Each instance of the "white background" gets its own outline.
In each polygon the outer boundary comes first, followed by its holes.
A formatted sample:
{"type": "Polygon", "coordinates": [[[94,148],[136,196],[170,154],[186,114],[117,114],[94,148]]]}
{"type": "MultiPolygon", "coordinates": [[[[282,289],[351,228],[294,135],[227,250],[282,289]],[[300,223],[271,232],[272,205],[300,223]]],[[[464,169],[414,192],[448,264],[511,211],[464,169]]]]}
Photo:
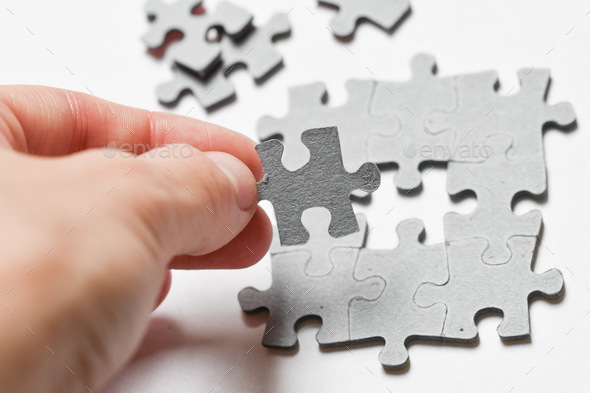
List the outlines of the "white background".
{"type": "MultiPolygon", "coordinates": [[[[353,77],[400,81],[409,77],[409,59],[419,51],[435,55],[442,76],[493,69],[499,71],[503,93],[517,85],[516,71],[525,67],[550,67],[553,79],[549,102],[571,101],[578,114],[578,128],[572,132],[548,131],[545,136],[550,191],[545,201],[523,201],[514,208],[518,214],[540,207],[545,225],[536,265],[537,272],[560,267],[566,279],[566,295],[558,305],[538,300],[531,305],[532,342],[504,345],[495,332],[500,316],[488,317],[479,322],[480,341],[472,346],[417,344],[410,347],[411,366],[403,373],[385,373],[377,360],[380,344],[339,350],[320,350],[314,338],[319,323],[306,323],[299,331],[300,349],[289,352],[267,350],[260,345],[266,316],[243,316],[236,295],[243,286],[268,287],[271,281],[268,256],[253,268],[240,271],[175,272],[170,296],[154,314],[146,339],[133,360],[103,392],[142,392],[275,391],[284,392],[337,391],[481,391],[485,392],[580,391],[589,385],[590,272],[588,231],[590,178],[587,174],[590,136],[584,126],[590,121],[590,24],[590,1],[535,1],[413,0],[413,13],[392,36],[368,24],[362,25],[351,43],[336,42],[326,27],[335,12],[312,1],[278,0],[234,1],[248,8],[262,24],[275,12],[290,11],[294,34],[277,44],[285,59],[285,68],[262,86],[256,86],[243,69],[230,76],[238,91],[238,102],[208,115],[188,96],[172,111],[218,123],[254,137],[256,120],[266,114],[281,116],[287,112],[287,86],[318,81],[328,84],[331,106],[346,102],[345,81],[353,77]]],[[[143,10],[143,0],[26,0],[9,0],[0,6],[0,30],[1,40],[0,83],[42,84],[88,92],[120,103],[155,110],[168,110],[157,103],[154,86],[170,77],[168,63],[149,56],[139,38],[148,27],[143,10]]],[[[436,168],[424,176],[424,192],[415,198],[401,197],[392,185],[393,171],[386,172],[370,206],[354,206],[367,214],[372,229],[367,246],[391,248],[397,243],[394,228],[402,218],[418,217],[426,221],[427,243],[443,242],[442,217],[448,211],[468,212],[477,206],[473,198],[454,204],[445,192],[445,170],[436,168]]],[[[208,0],[205,5],[213,9],[217,1],[208,0]]]]}

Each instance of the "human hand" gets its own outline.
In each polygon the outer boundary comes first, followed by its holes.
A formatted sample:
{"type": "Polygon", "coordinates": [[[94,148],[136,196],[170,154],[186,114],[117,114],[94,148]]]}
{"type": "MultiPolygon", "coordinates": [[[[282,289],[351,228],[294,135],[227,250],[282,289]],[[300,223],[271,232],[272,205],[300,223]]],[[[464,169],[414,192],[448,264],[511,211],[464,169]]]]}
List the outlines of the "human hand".
{"type": "Polygon", "coordinates": [[[257,206],[256,180],[262,178],[262,168],[254,149],[254,142],[239,134],[194,119],[124,107],[83,94],[42,87],[0,87],[0,235],[3,241],[0,253],[0,294],[3,304],[0,314],[0,391],[12,392],[94,391],[128,359],[142,338],[151,311],[165,297],[170,285],[169,269],[242,268],[259,261],[268,248],[272,234],[268,218],[257,206]],[[163,146],[138,157],[102,149],[113,140],[116,144],[148,148],[163,146]],[[166,145],[173,142],[192,145],[166,145]]]}

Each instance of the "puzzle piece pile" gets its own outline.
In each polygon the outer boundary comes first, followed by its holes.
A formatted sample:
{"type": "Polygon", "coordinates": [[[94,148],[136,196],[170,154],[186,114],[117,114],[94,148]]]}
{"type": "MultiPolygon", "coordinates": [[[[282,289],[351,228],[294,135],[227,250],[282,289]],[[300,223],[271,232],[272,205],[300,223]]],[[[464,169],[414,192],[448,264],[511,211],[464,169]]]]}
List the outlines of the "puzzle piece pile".
{"type": "Polygon", "coordinates": [[[173,79],[158,86],[156,92],[161,103],[171,105],[179,101],[184,92],[191,92],[205,109],[213,109],[235,98],[235,89],[227,78],[230,73],[241,66],[245,67],[257,83],[263,82],[275,72],[283,63],[282,56],[274,46],[274,41],[289,34],[291,29],[287,14],[278,12],[264,25],[254,27],[252,15],[242,8],[226,2],[221,2],[213,12],[205,12],[202,0],[178,0],[172,3],[161,0],[149,0],[145,7],[150,22],[150,29],[142,38],[152,54],[167,51],[174,64],[172,68],[173,79]],[[170,42],[176,34],[181,33],[182,37],[176,42],[170,42]]]}
{"type": "Polygon", "coordinates": [[[323,322],[316,338],[321,345],[330,346],[385,340],[379,359],[385,368],[403,368],[409,361],[406,345],[413,338],[468,342],[477,340],[476,318],[483,313],[500,310],[504,317],[497,330],[504,341],[530,337],[528,301],[533,294],[555,299],[563,292],[563,276],[556,268],[540,274],[532,272],[542,221],[539,210],[516,216],[511,209],[517,194],[544,195],[547,187],[542,131],[546,125],[564,129],[575,124],[575,112],[569,103],[550,106],[545,101],[550,79],[548,70],[530,69],[519,71],[520,91],[504,96],[497,94],[498,77],[495,71],[436,78],[434,57],[420,53],[411,62],[413,77],[405,82],[354,80],[348,82],[349,102],[338,108],[325,106],[327,95],[324,85],[319,83],[293,88],[289,91],[290,111],[283,119],[264,117],[257,126],[262,143],[256,146],[266,174],[259,186],[260,198],[272,201],[278,225],[270,252],[273,277],[272,287],[264,292],[249,287],[239,293],[240,306],[247,312],[269,309],[269,319],[262,344],[269,347],[291,348],[297,344],[296,324],[304,318],[319,317],[323,322]],[[404,220],[397,226],[398,246],[393,249],[378,250],[363,248],[367,226],[365,216],[354,214],[349,196],[355,189],[370,193],[379,187],[379,172],[375,164],[395,163],[399,167],[394,181],[400,191],[421,188],[420,165],[425,162],[445,162],[448,169],[447,190],[451,196],[471,191],[476,194],[478,207],[470,214],[447,213],[444,219],[445,244],[423,245],[424,227],[419,219],[404,220]],[[280,134],[284,142],[268,139],[280,134]]]}

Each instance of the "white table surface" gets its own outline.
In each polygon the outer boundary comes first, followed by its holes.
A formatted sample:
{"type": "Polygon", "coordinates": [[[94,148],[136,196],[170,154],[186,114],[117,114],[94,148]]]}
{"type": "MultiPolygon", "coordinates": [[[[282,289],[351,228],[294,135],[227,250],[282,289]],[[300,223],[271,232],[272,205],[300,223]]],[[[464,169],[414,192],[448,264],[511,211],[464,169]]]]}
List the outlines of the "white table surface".
{"type": "MultiPolygon", "coordinates": [[[[244,316],[237,302],[237,294],[243,286],[268,287],[271,281],[268,256],[254,267],[240,271],[175,271],[170,295],[154,314],[145,341],[132,361],[102,392],[231,392],[394,391],[525,392],[581,391],[590,384],[590,343],[590,262],[589,220],[590,169],[590,135],[584,126],[590,121],[590,4],[586,1],[527,1],[413,0],[413,13],[392,36],[370,25],[361,25],[354,40],[345,44],[336,41],[325,27],[335,12],[312,1],[278,0],[238,1],[253,13],[261,24],[274,12],[291,10],[293,36],[278,43],[287,66],[261,87],[256,85],[244,70],[230,76],[238,92],[237,102],[209,115],[189,96],[171,111],[215,122],[255,137],[255,121],[264,114],[281,116],[287,112],[287,86],[318,81],[328,84],[331,106],[346,102],[345,81],[351,78],[403,80],[409,77],[409,59],[418,52],[428,52],[436,56],[441,76],[492,69],[499,71],[502,93],[517,85],[516,70],[525,67],[550,67],[553,79],[548,102],[571,101],[578,114],[578,128],[572,132],[548,131],[545,136],[550,193],[545,201],[524,200],[514,208],[518,214],[538,207],[543,213],[545,226],[535,269],[539,272],[554,267],[561,269],[566,279],[566,294],[559,304],[536,300],[531,306],[532,342],[512,345],[503,344],[495,332],[500,316],[487,317],[479,322],[480,340],[475,346],[430,345],[418,344],[410,346],[411,367],[403,374],[385,373],[377,360],[380,344],[337,350],[321,350],[314,339],[319,323],[307,323],[299,331],[300,349],[290,352],[271,351],[260,346],[266,315],[244,316]]],[[[159,105],[154,94],[155,85],[169,78],[168,62],[150,58],[139,38],[148,27],[142,8],[144,0],[26,0],[7,0],[0,7],[1,60],[0,83],[43,84],[87,92],[128,105],[157,110],[169,110],[159,105]]],[[[368,206],[354,205],[357,210],[367,213],[371,230],[368,247],[393,248],[397,242],[393,228],[403,218],[418,217],[425,221],[429,244],[443,241],[442,218],[447,211],[468,212],[477,206],[473,198],[454,204],[445,192],[445,170],[436,168],[424,176],[424,192],[413,198],[401,197],[392,186],[393,171],[384,172],[381,186],[368,206]]],[[[211,9],[217,1],[206,1],[211,9]]]]}

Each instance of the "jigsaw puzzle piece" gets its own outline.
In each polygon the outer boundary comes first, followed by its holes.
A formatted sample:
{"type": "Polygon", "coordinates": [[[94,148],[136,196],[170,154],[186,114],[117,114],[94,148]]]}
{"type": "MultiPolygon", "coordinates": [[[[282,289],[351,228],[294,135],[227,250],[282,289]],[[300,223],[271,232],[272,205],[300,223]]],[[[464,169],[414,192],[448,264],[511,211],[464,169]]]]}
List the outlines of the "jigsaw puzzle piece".
{"type": "Polygon", "coordinates": [[[256,28],[244,38],[238,41],[230,39],[226,39],[222,41],[222,53],[226,75],[230,73],[236,66],[241,65],[245,66],[256,82],[261,82],[282,65],[283,61],[282,56],[274,47],[274,42],[277,38],[289,34],[291,30],[290,22],[286,14],[282,13],[274,14],[266,25],[256,28]]]}
{"type": "Polygon", "coordinates": [[[273,238],[270,249],[271,256],[283,253],[288,253],[296,251],[309,251],[312,256],[306,268],[306,274],[313,276],[321,276],[329,273],[334,267],[330,257],[332,249],[340,247],[349,250],[362,247],[365,241],[367,233],[367,223],[365,215],[361,213],[356,213],[356,218],[359,224],[360,229],[358,232],[339,238],[334,238],[329,235],[328,230],[331,219],[330,212],[324,208],[311,208],[303,212],[301,220],[302,223],[309,233],[309,240],[306,244],[293,246],[281,246],[277,227],[273,226],[273,238]]]}
{"type": "Polygon", "coordinates": [[[281,135],[286,148],[283,163],[287,169],[294,170],[304,165],[309,159],[309,153],[301,142],[301,135],[305,130],[313,128],[336,126],[339,130],[344,166],[347,171],[355,171],[365,162],[369,160],[366,151],[367,140],[373,135],[392,136],[398,132],[399,122],[395,115],[387,114],[380,116],[371,115],[369,111],[375,87],[375,81],[351,80],[346,83],[349,98],[347,103],[340,107],[331,107],[326,104],[328,98],[326,87],[323,83],[317,83],[289,88],[289,113],[284,118],[278,119],[266,116],[259,120],[257,128],[257,134],[262,141],[276,135],[281,135]]]}
{"type": "Polygon", "coordinates": [[[448,242],[476,237],[482,237],[488,240],[489,246],[483,257],[483,262],[491,264],[499,264],[507,262],[510,258],[510,252],[506,243],[509,238],[519,235],[526,236],[539,236],[542,223],[541,211],[535,210],[521,216],[515,215],[512,210],[512,203],[515,196],[524,193],[539,196],[546,192],[547,182],[544,161],[541,157],[516,160],[509,159],[507,155],[512,145],[512,138],[506,135],[494,135],[486,140],[490,155],[485,162],[471,164],[465,163],[451,162],[448,167],[447,191],[453,197],[471,189],[476,194],[478,206],[474,212],[466,215],[460,215],[456,213],[447,213],[444,218],[445,238],[448,242]]]}
{"type": "Polygon", "coordinates": [[[344,169],[337,127],[306,130],[301,137],[303,144],[309,149],[310,159],[306,165],[295,171],[290,171],[284,168],[281,161],[284,146],[278,140],[272,140],[258,144],[256,148],[265,171],[265,178],[258,183],[259,200],[269,200],[274,206],[281,245],[285,246],[303,244],[309,240],[309,234],[301,223],[301,217],[304,210],[318,206],[327,208],[331,214],[329,233],[332,237],[339,238],[358,231],[359,227],[350,202],[350,195],[353,190],[361,190],[368,193],[375,191],[380,185],[380,172],[374,163],[364,163],[355,173],[349,173],[344,169]]]}
{"type": "Polygon", "coordinates": [[[215,108],[231,100],[235,97],[235,92],[233,84],[229,81],[220,73],[213,74],[205,80],[201,79],[187,71],[183,70],[178,67],[174,67],[172,71],[174,76],[172,80],[159,85],[156,89],[156,95],[161,103],[167,105],[173,105],[177,103],[185,92],[191,92],[197,100],[205,109],[210,110],[215,108]]]}
{"type": "Polygon", "coordinates": [[[376,88],[371,112],[375,115],[382,116],[387,113],[394,113],[400,120],[400,133],[387,137],[375,136],[370,139],[368,145],[368,154],[369,160],[378,164],[391,163],[398,163],[399,170],[395,177],[395,183],[398,189],[407,190],[419,188],[421,183],[420,165],[424,162],[446,162],[451,159],[454,151],[454,132],[447,132],[435,135],[425,127],[426,118],[433,110],[452,111],[456,105],[456,99],[453,79],[449,77],[443,78],[437,78],[435,74],[436,66],[433,56],[425,54],[418,54],[411,60],[412,77],[409,81],[401,82],[378,82],[376,88]]]}
{"type": "Polygon", "coordinates": [[[337,37],[341,39],[345,39],[354,35],[357,25],[362,21],[367,20],[371,22],[385,30],[391,31],[396,25],[410,10],[410,5],[409,0],[365,0],[361,1],[353,0],[319,0],[320,4],[334,6],[339,9],[338,14],[333,19],[330,24],[331,32],[337,37]]]}
{"type": "Polygon", "coordinates": [[[147,15],[153,19],[149,31],[143,37],[144,42],[152,49],[156,49],[165,44],[167,36],[174,31],[180,31],[183,35],[182,39],[170,49],[171,55],[175,62],[205,78],[220,60],[221,46],[218,42],[209,42],[206,37],[209,30],[214,29],[233,37],[238,37],[244,34],[251,25],[252,17],[247,11],[230,3],[220,2],[214,14],[202,14],[196,15],[191,12],[200,6],[203,1],[180,0],[174,3],[165,3],[161,0],[150,0],[146,6],[147,15]]]}
{"type": "Polygon", "coordinates": [[[478,315],[493,311],[502,311],[503,319],[497,330],[500,337],[505,340],[512,340],[530,337],[530,329],[528,301],[532,295],[542,295],[549,298],[557,298],[563,292],[563,276],[558,270],[553,269],[538,275],[531,270],[537,241],[537,237],[515,236],[508,241],[508,245],[512,251],[512,257],[509,262],[501,265],[490,265],[482,263],[481,256],[487,246],[486,239],[476,238],[447,243],[447,251],[450,275],[448,282],[441,286],[430,283],[424,283],[418,289],[415,297],[417,304],[425,306],[442,303],[447,306],[447,316],[445,321],[443,334],[445,338],[461,341],[474,341],[478,335],[475,319],[478,315]]]}
{"type": "Polygon", "coordinates": [[[425,245],[420,242],[425,233],[422,220],[413,219],[403,221],[398,226],[399,246],[390,250],[379,250],[361,249],[355,271],[355,278],[360,280],[377,275],[383,277],[386,283],[383,293],[374,301],[356,299],[351,302],[349,310],[351,342],[366,342],[381,338],[385,339],[385,346],[379,355],[379,359],[384,368],[393,369],[402,368],[408,364],[409,359],[406,344],[415,338],[435,339],[441,337],[447,308],[442,304],[436,304],[430,307],[420,307],[414,301],[414,294],[419,285],[429,281],[444,284],[448,277],[445,244],[425,245]]]}
{"type": "Polygon", "coordinates": [[[184,28],[187,18],[191,18],[195,10],[202,6],[203,0],[179,0],[173,3],[168,2],[161,0],[148,0],[145,5],[144,9],[150,21],[150,29],[142,37],[142,39],[149,49],[157,49],[161,47],[165,44],[167,36],[174,31],[182,32],[184,28]]]}
{"type": "Polygon", "coordinates": [[[453,130],[457,133],[459,143],[469,145],[482,143],[491,134],[500,132],[508,134],[514,139],[514,145],[511,153],[513,158],[543,157],[543,148],[542,131],[544,126],[550,125],[563,130],[575,124],[575,113],[570,103],[561,103],[553,106],[547,105],[546,100],[550,79],[548,69],[522,69],[518,73],[521,86],[520,91],[516,94],[501,96],[496,91],[499,85],[497,72],[486,72],[455,77],[458,100],[458,109],[450,113],[436,112],[432,113],[427,122],[429,129],[434,132],[453,130]]]}
{"type": "Polygon", "coordinates": [[[358,254],[358,249],[354,249],[334,263],[335,268],[324,276],[314,277],[305,274],[306,267],[312,256],[308,251],[297,251],[274,255],[271,260],[273,276],[273,282],[269,290],[262,291],[252,288],[246,288],[240,292],[238,297],[242,309],[247,312],[254,312],[264,308],[269,310],[269,317],[262,344],[267,347],[288,349],[297,346],[296,324],[305,318],[318,317],[322,319],[322,326],[316,335],[317,341],[324,345],[349,341],[348,322],[348,305],[351,299],[365,296],[369,298],[378,297],[385,285],[382,279],[375,277],[359,282],[353,278],[353,270],[358,254]]]}

